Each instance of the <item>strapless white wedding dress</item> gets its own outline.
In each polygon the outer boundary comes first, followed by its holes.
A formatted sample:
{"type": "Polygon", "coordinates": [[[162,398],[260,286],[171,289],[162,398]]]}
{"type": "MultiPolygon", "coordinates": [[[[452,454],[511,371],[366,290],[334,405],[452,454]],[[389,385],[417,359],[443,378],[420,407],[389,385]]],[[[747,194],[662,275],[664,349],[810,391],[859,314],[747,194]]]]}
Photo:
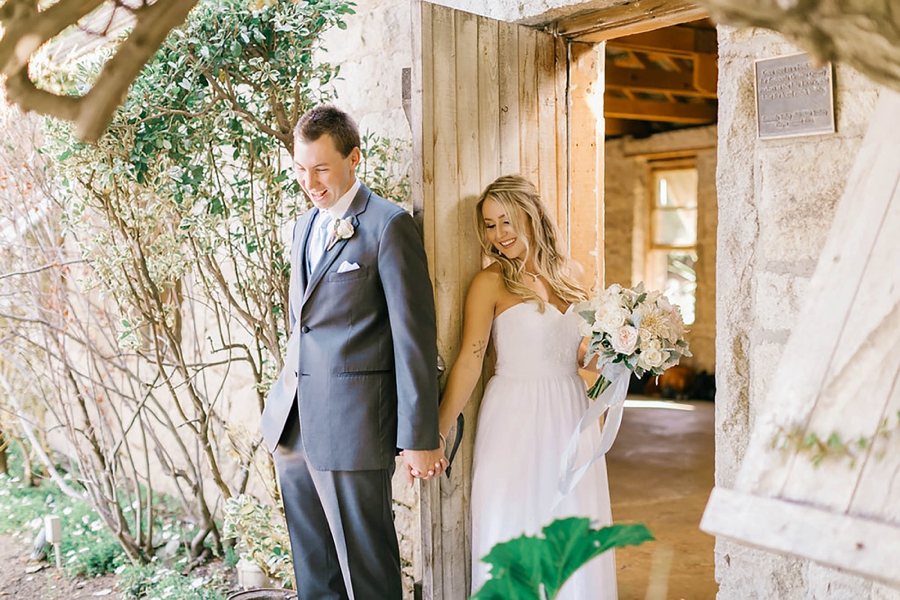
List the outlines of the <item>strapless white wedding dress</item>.
{"type": "MultiPolygon", "coordinates": [[[[569,495],[551,512],[559,481],[561,456],[570,437],[589,403],[584,382],[577,373],[577,351],[582,338],[578,330],[578,316],[570,309],[564,314],[548,303],[540,313],[535,303],[516,304],[498,315],[493,322],[492,336],[497,355],[496,373],[487,384],[479,414],[474,450],[471,500],[472,528],[473,593],[479,589],[488,577],[489,565],[480,561],[494,545],[524,535],[538,535],[543,527],[558,518],[572,516],[589,517],[597,528],[612,523],[605,459],[598,460],[569,495]]],[[[558,600],[605,600],[617,598],[614,554],[612,550],[595,558],[577,571],[561,590],[558,600]]]]}

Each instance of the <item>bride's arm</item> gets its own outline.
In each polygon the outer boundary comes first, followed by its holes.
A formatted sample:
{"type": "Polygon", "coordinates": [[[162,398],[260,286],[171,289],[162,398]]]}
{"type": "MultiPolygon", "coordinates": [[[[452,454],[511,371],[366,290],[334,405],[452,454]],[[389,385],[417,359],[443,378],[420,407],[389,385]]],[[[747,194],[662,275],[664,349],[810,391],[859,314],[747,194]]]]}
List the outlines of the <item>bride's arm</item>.
{"type": "MultiPolygon", "coordinates": [[[[575,278],[580,284],[590,291],[593,289],[594,282],[589,280],[586,271],[581,264],[570,258],[567,261],[567,267],[571,276],[575,278]]],[[[577,360],[578,368],[589,371],[594,373],[598,372],[596,367],[599,356],[595,355],[586,366],[584,363],[584,359],[587,352],[589,342],[589,338],[584,338],[579,347],[577,355],[577,360]]]]}
{"type": "Polygon", "coordinates": [[[597,363],[599,359],[599,355],[595,354],[587,364],[584,364],[584,358],[587,353],[589,342],[589,338],[583,338],[578,351],[578,365],[579,369],[583,369],[595,373],[599,373],[603,369],[597,370],[597,363]]]}
{"type": "Polygon", "coordinates": [[[478,273],[473,280],[467,295],[464,313],[463,331],[459,354],[449,373],[447,384],[443,393],[439,409],[439,430],[442,436],[446,437],[469,399],[482,371],[484,358],[487,348],[498,295],[499,274],[486,270],[478,273]]]}

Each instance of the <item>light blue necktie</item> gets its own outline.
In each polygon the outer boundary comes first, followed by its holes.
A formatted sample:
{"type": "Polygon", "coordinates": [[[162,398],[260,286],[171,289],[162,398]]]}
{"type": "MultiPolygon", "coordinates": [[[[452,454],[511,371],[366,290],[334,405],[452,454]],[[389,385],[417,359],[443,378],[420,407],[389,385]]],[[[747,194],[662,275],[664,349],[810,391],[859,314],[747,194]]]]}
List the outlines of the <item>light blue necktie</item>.
{"type": "Polygon", "coordinates": [[[329,238],[328,232],[332,221],[331,217],[327,213],[318,215],[319,221],[315,226],[312,232],[312,238],[309,243],[308,252],[309,271],[310,275],[315,272],[316,267],[324,254],[329,238]]]}

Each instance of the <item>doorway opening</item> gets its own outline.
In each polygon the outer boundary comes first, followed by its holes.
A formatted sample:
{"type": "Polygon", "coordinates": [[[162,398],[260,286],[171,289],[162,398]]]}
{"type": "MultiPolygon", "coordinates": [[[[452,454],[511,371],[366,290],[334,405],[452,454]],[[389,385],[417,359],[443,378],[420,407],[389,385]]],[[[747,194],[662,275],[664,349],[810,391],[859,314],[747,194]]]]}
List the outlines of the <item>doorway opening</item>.
{"type": "MultiPolygon", "coordinates": [[[[614,522],[644,522],[659,540],[653,544],[617,550],[619,597],[643,597],[651,586],[668,588],[668,597],[712,598],[717,591],[714,575],[714,538],[699,531],[699,522],[714,481],[714,426],[715,316],[715,255],[717,208],[715,185],[718,58],[716,28],[708,19],[689,10],[655,22],[651,19],[627,21],[617,30],[599,13],[593,26],[585,16],[579,16],[580,32],[570,38],[570,44],[603,44],[604,212],[602,285],[634,286],[642,281],[647,289],[662,290],[683,313],[693,356],[661,377],[632,381],[621,431],[607,459],[614,522]]],[[[561,30],[573,31],[574,23],[560,23],[561,30]]]]}

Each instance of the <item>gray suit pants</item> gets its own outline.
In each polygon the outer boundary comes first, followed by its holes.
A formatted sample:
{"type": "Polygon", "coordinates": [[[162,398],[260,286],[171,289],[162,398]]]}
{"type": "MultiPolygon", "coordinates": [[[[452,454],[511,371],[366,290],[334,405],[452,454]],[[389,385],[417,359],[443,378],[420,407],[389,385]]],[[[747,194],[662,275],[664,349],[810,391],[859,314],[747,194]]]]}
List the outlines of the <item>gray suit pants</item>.
{"type": "Polygon", "coordinates": [[[299,600],[349,599],[356,600],[398,600],[403,596],[398,543],[393,521],[391,479],[393,469],[357,471],[317,471],[308,464],[302,442],[297,409],[295,404],[274,454],[289,533],[299,600]]]}

